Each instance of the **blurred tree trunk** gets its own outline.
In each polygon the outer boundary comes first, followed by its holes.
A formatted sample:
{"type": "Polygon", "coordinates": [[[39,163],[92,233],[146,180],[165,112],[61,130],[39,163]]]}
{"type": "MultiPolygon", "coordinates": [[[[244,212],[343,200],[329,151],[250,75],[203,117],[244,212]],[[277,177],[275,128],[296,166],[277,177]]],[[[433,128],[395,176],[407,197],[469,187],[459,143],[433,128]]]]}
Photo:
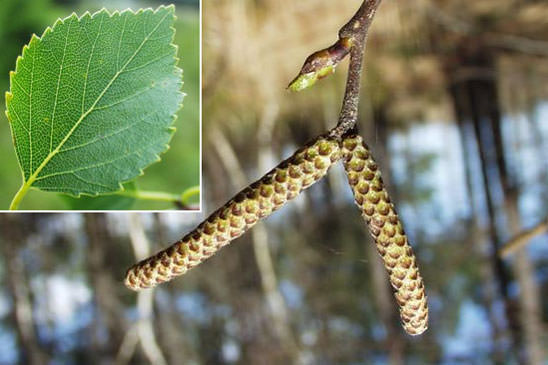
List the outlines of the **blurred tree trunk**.
{"type": "MultiPolygon", "coordinates": [[[[518,359],[523,363],[538,364],[544,360],[541,341],[540,340],[542,331],[539,325],[542,319],[541,312],[539,308],[540,299],[534,278],[534,269],[526,250],[520,250],[516,255],[512,267],[520,289],[520,295],[516,304],[518,308],[518,317],[513,310],[509,316],[510,326],[514,328],[515,343],[522,345],[525,351],[520,354],[518,359]]],[[[485,114],[490,122],[493,135],[495,167],[499,174],[504,197],[504,205],[508,232],[511,237],[521,232],[521,225],[518,204],[519,193],[515,178],[508,170],[505,155],[505,143],[502,131],[502,120],[497,89],[496,79],[477,94],[477,98],[483,97],[485,114]]],[[[488,58],[490,62],[489,67],[493,69],[493,74],[495,74],[494,62],[491,54],[488,58]]],[[[502,242],[498,240],[496,248],[498,252],[498,247],[502,242]]],[[[502,260],[497,252],[498,261],[502,260]]],[[[484,138],[484,145],[489,137],[484,138]]]]}
{"type": "Polygon", "coordinates": [[[5,213],[0,215],[0,227],[2,234],[2,241],[0,244],[5,264],[4,268],[8,291],[13,301],[13,314],[17,339],[19,346],[19,363],[24,363],[40,365],[48,363],[49,357],[39,343],[36,332],[35,327],[32,303],[28,281],[25,268],[25,264],[20,256],[19,249],[24,247],[26,236],[30,230],[31,216],[21,214],[5,213]]]}
{"type": "MultiPolygon", "coordinates": [[[[167,364],[165,357],[158,343],[154,330],[153,310],[154,304],[154,299],[155,289],[144,290],[137,293],[137,308],[139,316],[138,322],[136,323],[138,336],[138,340],[145,355],[151,364],[159,365],[163,365],[167,364]]],[[[130,228],[130,238],[136,261],[142,260],[150,255],[150,247],[139,213],[132,213],[128,218],[128,224],[130,228]]]]}
{"type": "MultiPolygon", "coordinates": [[[[299,351],[297,343],[290,326],[290,320],[285,301],[278,288],[278,282],[271,253],[268,244],[268,233],[266,225],[262,224],[260,229],[253,232],[253,241],[255,258],[261,274],[262,285],[274,318],[276,330],[281,341],[289,356],[296,362],[299,356],[299,351]]],[[[258,169],[261,174],[272,168],[270,161],[275,160],[272,150],[272,136],[279,109],[277,103],[269,99],[264,108],[257,131],[258,153],[258,169]]]]}
{"type": "Polygon", "coordinates": [[[85,229],[88,240],[88,251],[87,268],[91,285],[94,290],[93,294],[97,312],[95,324],[100,325],[104,325],[107,335],[103,337],[101,328],[94,328],[94,336],[92,340],[92,346],[96,351],[91,352],[92,357],[100,359],[108,354],[116,353],[117,348],[122,342],[128,329],[128,325],[124,319],[123,306],[116,294],[117,292],[116,288],[121,284],[112,277],[108,261],[109,253],[107,249],[114,240],[111,236],[107,228],[107,223],[106,214],[87,213],[82,216],[85,218],[85,229]]]}
{"type": "MultiPolygon", "coordinates": [[[[524,351],[521,356],[522,363],[539,364],[545,360],[542,342],[542,312],[540,306],[541,302],[538,286],[535,281],[534,266],[525,247],[515,253],[511,265],[521,293],[518,298],[520,333],[524,351]]],[[[513,237],[522,231],[522,225],[519,210],[519,189],[514,177],[508,173],[504,152],[504,137],[502,133],[502,120],[498,114],[498,118],[492,121],[499,126],[493,129],[496,145],[501,147],[496,149],[498,166],[502,178],[505,201],[504,201],[507,223],[508,234],[513,237]]],[[[538,148],[541,143],[541,132],[537,129],[530,112],[526,112],[529,126],[532,130],[533,144],[538,148]]],[[[525,92],[520,96],[525,99],[520,103],[526,111],[531,111],[534,107],[530,102],[536,98],[525,95],[531,91],[522,82],[521,87],[525,92]]],[[[516,167],[520,166],[519,162],[516,167]]]]}
{"type": "MultiPolygon", "coordinates": [[[[367,242],[366,254],[370,259],[373,285],[374,289],[376,306],[384,326],[386,327],[386,340],[384,346],[389,359],[389,363],[393,365],[403,364],[404,356],[404,343],[400,326],[398,325],[399,321],[399,315],[386,270],[378,254],[374,242],[367,242]]],[[[392,201],[398,202],[397,193],[394,185],[391,184],[391,170],[390,157],[388,151],[389,121],[387,115],[387,107],[386,105],[372,107],[373,125],[374,131],[367,134],[374,137],[374,145],[375,157],[381,167],[383,180],[390,191],[392,201]]],[[[371,138],[371,144],[373,144],[373,138],[371,138]]]]}
{"type": "MultiPolygon", "coordinates": [[[[298,348],[289,324],[289,320],[285,301],[278,288],[278,283],[271,254],[268,245],[268,234],[264,223],[254,226],[250,233],[252,237],[255,259],[260,275],[263,292],[271,313],[272,324],[277,336],[284,351],[292,362],[296,362],[298,358],[298,348]]],[[[235,153],[230,144],[223,134],[217,130],[210,133],[215,148],[220,160],[229,176],[233,186],[240,188],[245,187],[249,182],[243,172],[235,153]]],[[[269,118],[258,132],[258,137],[263,147],[262,154],[259,150],[259,171],[266,171],[263,166],[264,162],[269,160],[269,156],[265,154],[264,148],[270,148],[270,144],[264,139],[269,139],[272,132],[273,124],[275,120],[275,111],[273,115],[266,115],[265,118],[269,118]]]]}
{"type": "Polygon", "coordinates": [[[477,143],[484,187],[484,193],[489,221],[489,232],[492,247],[490,251],[492,263],[499,283],[499,288],[506,305],[506,312],[515,348],[524,345],[525,353],[515,352],[519,361],[534,364],[540,363],[543,358],[540,336],[542,331],[537,324],[541,322],[538,289],[535,284],[533,267],[526,251],[522,250],[516,255],[512,268],[520,288],[519,303],[513,303],[508,296],[509,279],[500,256],[497,255],[502,236],[496,225],[498,208],[504,208],[509,234],[514,235],[520,232],[520,222],[518,208],[518,194],[517,189],[507,168],[505,157],[505,144],[502,132],[502,121],[497,89],[496,69],[493,54],[489,53],[489,48],[481,45],[468,43],[460,48],[456,64],[451,65],[450,72],[462,77],[455,80],[450,89],[462,137],[464,142],[464,125],[468,119],[472,122],[477,143]],[[502,192],[502,204],[497,204],[496,197],[501,196],[502,192]],[[520,307],[518,316],[516,305],[520,307]]]}
{"type": "MultiPolygon", "coordinates": [[[[534,266],[525,247],[523,247],[513,254],[512,268],[520,289],[519,298],[519,316],[525,352],[524,356],[523,363],[533,364],[540,364],[545,360],[542,342],[543,329],[542,326],[542,311],[540,307],[541,302],[538,285],[535,280],[534,266]]],[[[517,203],[517,198],[508,195],[506,203],[508,215],[509,228],[513,234],[519,232],[521,227],[519,213],[517,203]]]]}
{"type": "Polygon", "coordinates": [[[374,293],[375,304],[381,320],[386,329],[386,338],[384,345],[390,364],[395,365],[404,364],[404,343],[401,334],[402,329],[398,328],[397,324],[399,319],[399,314],[397,313],[396,306],[386,271],[374,245],[367,242],[366,248],[367,254],[370,260],[374,293]]]}
{"type": "MultiPolygon", "coordinates": [[[[507,173],[504,161],[504,156],[500,125],[500,110],[498,101],[495,63],[494,56],[487,47],[476,39],[463,38],[456,51],[446,62],[447,69],[450,82],[450,93],[452,97],[456,115],[462,128],[468,121],[472,123],[479,155],[486,212],[488,217],[488,232],[490,248],[486,250],[493,270],[493,277],[498,285],[498,290],[505,305],[505,309],[514,345],[517,350],[519,343],[519,336],[517,323],[508,293],[509,280],[502,260],[497,253],[499,244],[501,240],[496,224],[497,218],[497,190],[507,185],[507,173]]],[[[492,313],[491,317],[495,330],[495,350],[500,361],[504,359],[503,355],[500,351],[500,337],[504,331],[504,326],[492,313]]]]}
{"type": "MultiPolygon", "coordinates": [[[[176,311],[176,301],[177,291],[173,285],[164,287],[165,300],[159,301],[156,304],[163,307],[157,309],[163,314],[158,317],[159,324],[158,339],[161,347],[165,349],[165,353],[168,364],[174,364],[181,360],[181,354],[183,354],[186,362],[201,363],[199,355],[196,352],[189,340],[189,334],[193,332],[192,325],[184,316],[176,311]]],[[[155,242],[164,243],[168,242],[168,238],[165,233],[167,228],[163,221],[161,213],[154,213],[154,230],[155,242]]],[[[152,251],[156,251],[154,245],[151,245],[152,251]]]]}

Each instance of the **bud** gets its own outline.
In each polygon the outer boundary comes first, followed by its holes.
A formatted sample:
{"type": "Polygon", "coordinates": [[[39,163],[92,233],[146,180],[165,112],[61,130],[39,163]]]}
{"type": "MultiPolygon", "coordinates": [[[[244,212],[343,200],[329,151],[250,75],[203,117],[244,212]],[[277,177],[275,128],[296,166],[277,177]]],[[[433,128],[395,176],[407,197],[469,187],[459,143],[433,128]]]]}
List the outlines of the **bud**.
{"type": "Polygon", "coordinates": [[[261,219],[267,217],[273,212],[295,197],[303,190],[322,178],[327,172],[330,166],[341,158],[339,143],[333,139],[321,136],[308,145],[300,149],[292,156],[283,162],[258,181],[248,186],[222,207],[215,212],[195,229],[170,247],[149,258],[142,261],[128,270],[125,280],[125,284],[129,289],[138,290],[153,287],[185,273],[189,270],[214,254],[221,248],[226,245],[252,227],[261,219]]]}
{"type": "Polygon", "coordinates": [[[372,236],[376,243],[377,249],[388,272],[391,284],[395,291],[395,296],[400,308],[400,315],[404,329],[411,335],[417,335],[423,333],[427,328],[428,316],[427,299],[422,278],[417,267],[415,256],[396,212],[383,183],[380,172],[367,146],[360,136],[352,135],[343,139],[342,146],[343,160],[349,183],[352,189],[356,203],[360,209],[372,236]]]}
{"type": "Polygon", "coordinates": [[[311,86],[316,83],[316,81],[325,77],[335,72],[336,65],[349,54],[352,43],[351,38],[341,38],[333,45],[323,50],[314,53],[307,58],[298,76],[289,84],[288,88],[293,91],[300,91],[311,86]]]}

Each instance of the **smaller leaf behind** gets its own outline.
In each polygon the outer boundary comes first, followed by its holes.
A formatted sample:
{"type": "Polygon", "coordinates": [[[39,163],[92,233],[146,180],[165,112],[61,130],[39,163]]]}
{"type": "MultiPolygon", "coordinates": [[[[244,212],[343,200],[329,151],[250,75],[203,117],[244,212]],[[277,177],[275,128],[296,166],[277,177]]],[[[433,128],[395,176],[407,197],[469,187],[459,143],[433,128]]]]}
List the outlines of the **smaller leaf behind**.
{"type": "MultiPolygon", "coordinates": [[[[91,196],[82,196],[78,198],[64,194],[60,194],[61,199],[66,203],[68,209],[73,210],[87,210],[85,211],[94,210],[128,210],[132,208],[136,200],[134,197],[114,194],[113,195],[91,196]]],[[[135,182],[131,181],[123,184],[125,190],[135,190],[136,188],[135,182]]]]}

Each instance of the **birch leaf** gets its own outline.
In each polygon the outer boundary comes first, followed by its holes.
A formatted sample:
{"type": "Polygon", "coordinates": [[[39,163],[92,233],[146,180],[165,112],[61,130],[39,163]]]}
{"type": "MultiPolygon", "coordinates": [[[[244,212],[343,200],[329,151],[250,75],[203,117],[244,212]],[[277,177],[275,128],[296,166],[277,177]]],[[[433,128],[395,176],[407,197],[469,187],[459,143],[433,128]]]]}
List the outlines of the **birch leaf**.
{"type": "Polygon", "coordinates": [[[78,196],[82,193],[92,195],[122,190],[122,183],[142,174],[144,168],[159,159],[159,155],[166,150],[174,130],[172,125],[183,98],[181,91],[182,71],[176,65],[176,47],[172,44],[174,15],[174,6],[162,6],[155,10],[148,9],[135,12],[128,10],[111,14],[105,10],[79,17],[74,14],[57,22],[40,37],[33,36],[16,63],[16,70],[10,74],[10,90],[6,95],[7,114],[10,124],[17,156],[23,175],[23,184],[14,201],[31,187],[47,191],[63,192],[78,196]]]}

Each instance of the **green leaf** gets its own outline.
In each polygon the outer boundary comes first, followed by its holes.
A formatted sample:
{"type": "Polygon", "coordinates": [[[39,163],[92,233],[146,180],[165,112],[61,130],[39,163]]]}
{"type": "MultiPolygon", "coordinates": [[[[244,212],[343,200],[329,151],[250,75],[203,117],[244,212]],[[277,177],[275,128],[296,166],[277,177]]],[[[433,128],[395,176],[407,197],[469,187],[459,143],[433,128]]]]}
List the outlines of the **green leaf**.
{"type": "Polygon", "coordinates": [[[88,13],[79,18],[74,14],[56,22],[52,28],[47,28],[42,37],[33,36],[16,63],[16,71],[10,74],[10,92],[6,93],[7,115],[9,119],[18,160],[23,174],[23,185],[11,204],[14,209],[30,187],[48,191],[63,192],[78,196],[82,194],[96,195],[120,190],[122,182],[130,180],[141,174],[144,168],[159,159],[159,155],[167,149],[174,129],[172,125],[183,96],[180,90],[182,83],[182,71],[176,67],[176,47],[171,43],[174,35],[174,6],[162,6],[155,10],[150,9],[133,12],[128,10],[111,14],[104,9],[92,15],[88,13]]]}

